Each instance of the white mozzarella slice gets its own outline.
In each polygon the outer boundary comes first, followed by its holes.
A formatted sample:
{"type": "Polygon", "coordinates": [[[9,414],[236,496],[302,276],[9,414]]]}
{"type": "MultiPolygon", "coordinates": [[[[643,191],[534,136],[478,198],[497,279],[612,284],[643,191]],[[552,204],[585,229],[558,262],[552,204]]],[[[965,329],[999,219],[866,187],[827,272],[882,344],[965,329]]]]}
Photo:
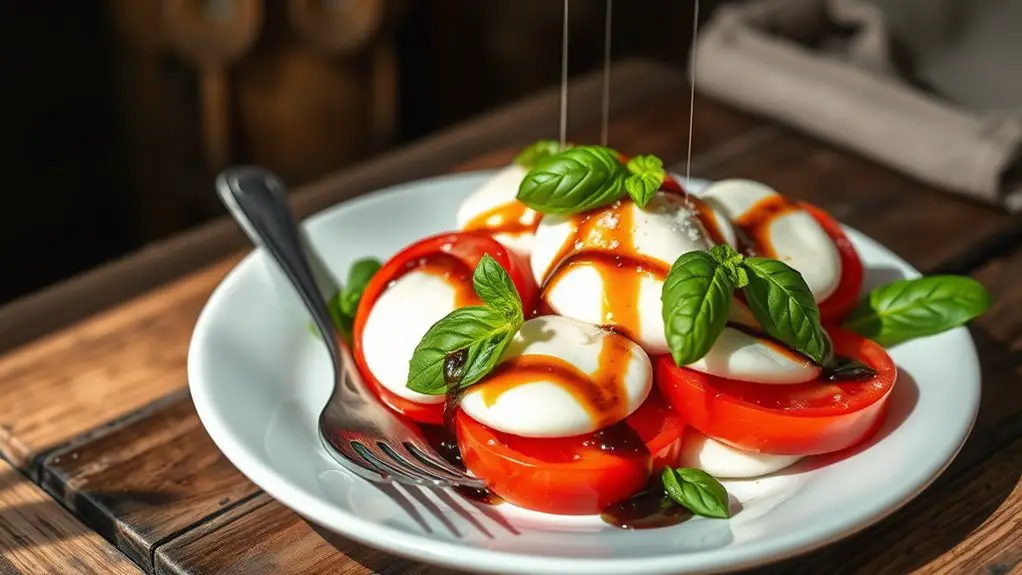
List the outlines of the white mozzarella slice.
{"type": "Polygon", "coordinates": [[[701,372],[725,378],[765,384],[788,384],[801,383],[814,380],[820,375],[821,368],[810,360],[788,351],[777,349],[776,344],[731,327],[726,327],[708,352],[703,358],[685,367],[701,372]]]}
{"type": "Polygon", "coordinates": [[[633,412],[645,401],[652,387],[652,369],[650,360],[640,347],[623,336],[612,334],[593,325],[561,316],[541,316],[525,322],[502,356],[502,362],[517,357],[534,356],[541,362],[543,356],[552,356],[570,364],[583,373],[592,376],[600,368],[600,357],[605,345],[621,346],[623,358],[618,367],[616,383],[624,394],[616,400],[625,403],[616,413],[621,416],[613,421],[602,421],[592,413],[592,407],[585,404],[561,385],[555,376],[538,374],[501,391],[495,398],[487,392],[487,383],[501,385],[501,372],[469,388],[461,400],[461,409],[472,418],[489,427],[503,432],[525,437],[568,437],[592,432],[617,422],[633,412]]]}
{"type": "Polygon", "coordinates": [[[770,474],[790,466],[800,460],[799,456],[765,454],[740,450],[708,437],[689,427],[685,432],[678,466],[701,469],[713,476],[722,479],[752,478],[770,474]]]}
{"type": "MultiPolygon", "coordinates": [[[[783,214],[771,221],[767,234],[776,257],[801,273],[817,301],[823,301],[833,293],[841,280],[841,265],[840,256],[835,245],[817,221],[807,212],[800,208],[783,214]]],[[[711,184],[702,192],[702,196],[715,207],[720,209],[730,220],[738,220],[747,213],[759,202],[769,197],[779,195],[775,190],[759,182],[741,179],[730,179],[711,184]]]]}
{"type": "MultiPolygon", "coordinates": [[[[623,208],[631,211],[633,254],[658,262],[668,270],[678,257],[690,251],[707,251],[712,245],[680,196],[657,193],[644,210],[628,201],[623,208]]],[[[536,281],[541,285],[549,271],[554,269],[563,246],[568,242],[575,242],[568,253],[581,250],[593,250],[612,254],[623,248],[613,238],[620,219],[610,207],[587,214],[596,220],[596,231],[609,230],[606,234],[597,233],[584,238],[575,238],[577,216],[570,218],[548,215],[543,218],[537,231],[531,262],[536,281]]],[[[602,262],[574,265],[561,271],[558,279],[545,294],[545,301],[556,313],[594,324],[619,324],[616,318],[603,317],[606,286],[603,277],[593,266],[606,264],[602,262]]],[[[638,292],[637,311],[638,325],[622,325],[649,354],[667,353],[661,309],[662,280],[643,274],[638,292]]]]}
{"type": "Polygon", "coordinates": [[[431,326],[456,308],[457,289],[442,277],[423,271],[412,271],[401,277],[382,293],[371,309],[363,331],[363,351],[368,368],[383,387],[401,397],[419,403],[428,404],[443,403],[444,395],[427,395],[415,392],[406,387],[410,360],[416,347],[425,333],[431,326]]]}
{"type": "Polygon", "coordinates": [[[715,208],[720,209],[729,219],[736,219],[747,211],[754,205],[765,198],[779,194],[772,188],[762,183],[745,179],[727,179],[711,183],[701,191],[700,196],[706,201],[711,203],[715,208]]]}
{"type": "MultiPolygon", "coordinates": [[[[527,173],[526,169],[516,164],[512,164],[499,171],[462,202],[457,214],[457,227],[463,229],[488,212],[492,214],[487,221],[481,222],[485,226],[498,226],[502,221],[501,215],[492,213],[498,210],[503,211],[504,206],[515,205],[521,208],[519,222],[525,225],[534,224],[542,216],[537,212],[519,204],[516,198],[521,183],[527,173]]],[[[496,233],[492,236],[507,248],[527,258],[531,252],[534,241],[534,233],[496,233]]]]}
{"type": "Polygon", "coordinates": [[[725,211],[715,204],[712,198],[701,198],[710,209],[713,217],[712,224],[720,234],[725,243],[737,250],[738,246],[737,235],[733,224],[725,211]]]}
{"type": "Polygon", "coordinates": [[[729,311],[729,316],[728,321],[734,323],[756,329],[760,329],[760,326],[748,306],[735,296],[732,301],[729,311]]]}

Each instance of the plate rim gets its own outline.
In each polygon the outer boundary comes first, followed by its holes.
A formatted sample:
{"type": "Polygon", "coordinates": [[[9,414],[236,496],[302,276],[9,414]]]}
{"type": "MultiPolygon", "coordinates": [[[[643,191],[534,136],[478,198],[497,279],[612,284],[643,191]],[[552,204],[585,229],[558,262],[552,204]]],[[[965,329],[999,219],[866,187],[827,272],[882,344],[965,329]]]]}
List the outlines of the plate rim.
{"type": "MultiPolygon", "coordinates": [[[[957,333],[961,341],[955,345],[967,353],[969,368],[978,384],[968,398],[970,411],[969,421],[955,441],[957,445],[939,468],[933,470],[925,481],[905,490],[896,497],[888,497],[883,505],[863,506],[820,528],[812,528],[816,535],[808,539],[804,529],[746,543],[739,547],[625,558],[538,557],[438,540],[423,534],[409,533],[356,516],[301,489],[255,453],[216,417],[207,387],[200,384],[202,364],[209,359],[201,350],[217,309],[233,285],[245,279],[244,269],[257,265],[261,250],[253,249],[232,267],[212,292],[199,314],[188,346],[187,363],[188,388],[201,423],[218,449],[241,473],[273,498],[305,519],[364,545],[413,560],[459,569],[472,565],[492,572],[550,574],[582,572],[588,575],[615,575],[625,569],[632,573],[720,572],[765,565],[809,552],[850,536],[881,521],[896,512],[930,486],[954,461],[969,436],[976,421],[982,389],[982,372],[975,343],[967,327],[959,327],[947,333],[957,333]]],[[[493,174],[496,170],[478,170],[424,178],[376,190],[333,205],[303,219],[302,226],[312,226],[330,217],[338,210],[385,201],[389,197],[426,185],[477,179],[493,174]]],[[[918,275],[918,270],[887,247],[851,227],[841,224],[855,244],[868,243],[918,275]]]]}

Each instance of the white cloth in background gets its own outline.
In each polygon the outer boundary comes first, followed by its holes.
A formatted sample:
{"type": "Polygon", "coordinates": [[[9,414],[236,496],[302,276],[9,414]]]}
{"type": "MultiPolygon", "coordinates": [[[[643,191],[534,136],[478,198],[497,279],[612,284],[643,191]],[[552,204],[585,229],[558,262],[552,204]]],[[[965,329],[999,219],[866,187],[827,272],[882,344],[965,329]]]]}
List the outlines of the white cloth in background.
{"type": "Polygon", "coordinates": [[[1022,0],[756,0],[742,4],[722,6],[700,30],[696,67],[697,89],[734,105],[764,115],[850,149],[928,183],[1022,212],[1022,5],[1022,0]]]}

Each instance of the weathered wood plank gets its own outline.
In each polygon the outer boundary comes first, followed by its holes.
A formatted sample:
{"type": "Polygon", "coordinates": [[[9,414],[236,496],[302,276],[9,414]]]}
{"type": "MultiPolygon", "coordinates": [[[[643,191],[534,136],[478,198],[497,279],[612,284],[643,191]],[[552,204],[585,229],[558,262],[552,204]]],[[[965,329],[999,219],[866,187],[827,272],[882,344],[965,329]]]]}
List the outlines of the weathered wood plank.
{"type": "Polygon", "coordinates": [[[157,545],[217,515],[258,492],[257,488],[236,470],[216,448],[202,427],[190,399],[184,396],[138,420],[114,429],[88,442],[53,453],[42,461],[42,484],[87,524],[113,543],[133,560],[147,569],[151,569],[153,551],[157,545]]]}
{"type": "Polygon", "coordinates": [[[365,575],[380,573],[410,575],[438,575],[452,571],[422,565],[375,550],[312,527],[293,512],[265,495],[260,496],[195,531],[159,548],[156,554],[156,574],[161,575],[189,575],[206,574],[241,575],[365,575]]]}
{"type": "Polygon", "coordinates": [[[73,574],[80,575],[136,575],[141,573],[133,563],[97,534],[81,523],[7,463],[0,461],[0,573],[7,575],[73,574]]]}
{"type": "Polygon", "coordinates": [[[33,456],[68,441],[78,435],[138,409],[186,385],[185,364],[190,333],[200,310],[212,290],[237,260],[231,258],[80,323],[75,326],[8,353],[0,357],[0,454],[20,468],[27,469],[33,456]]]}

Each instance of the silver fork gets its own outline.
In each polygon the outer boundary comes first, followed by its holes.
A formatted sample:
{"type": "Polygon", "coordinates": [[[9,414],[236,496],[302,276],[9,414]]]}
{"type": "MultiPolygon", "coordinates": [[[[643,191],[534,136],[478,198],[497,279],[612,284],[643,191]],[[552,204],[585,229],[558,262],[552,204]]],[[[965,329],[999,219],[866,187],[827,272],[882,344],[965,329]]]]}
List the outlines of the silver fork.
{"type": "Polygon", "coordinates": [[[445,460],[424,440],[416,425],[385,407],[365,385],[353,363],[349,350],[339,343],[338,333],[325,304],[326,294],[336,293],[337,285],[320,260],[303,239],[286,203],[286,188],[280,180],[267,170],[254,167],[239,167],[226,170],[217,177],[216,186],[220,199],[253,243],[264,248],[285,275],[310,314],[328,350],[335,374],[333,390],[319,417],[319,433],[325,448],[344,467],[366,479],[381,482],[394,482],[432,487],[465,487],[479,489],[486,487],[482,481],[468,475],[445,460]]]}

